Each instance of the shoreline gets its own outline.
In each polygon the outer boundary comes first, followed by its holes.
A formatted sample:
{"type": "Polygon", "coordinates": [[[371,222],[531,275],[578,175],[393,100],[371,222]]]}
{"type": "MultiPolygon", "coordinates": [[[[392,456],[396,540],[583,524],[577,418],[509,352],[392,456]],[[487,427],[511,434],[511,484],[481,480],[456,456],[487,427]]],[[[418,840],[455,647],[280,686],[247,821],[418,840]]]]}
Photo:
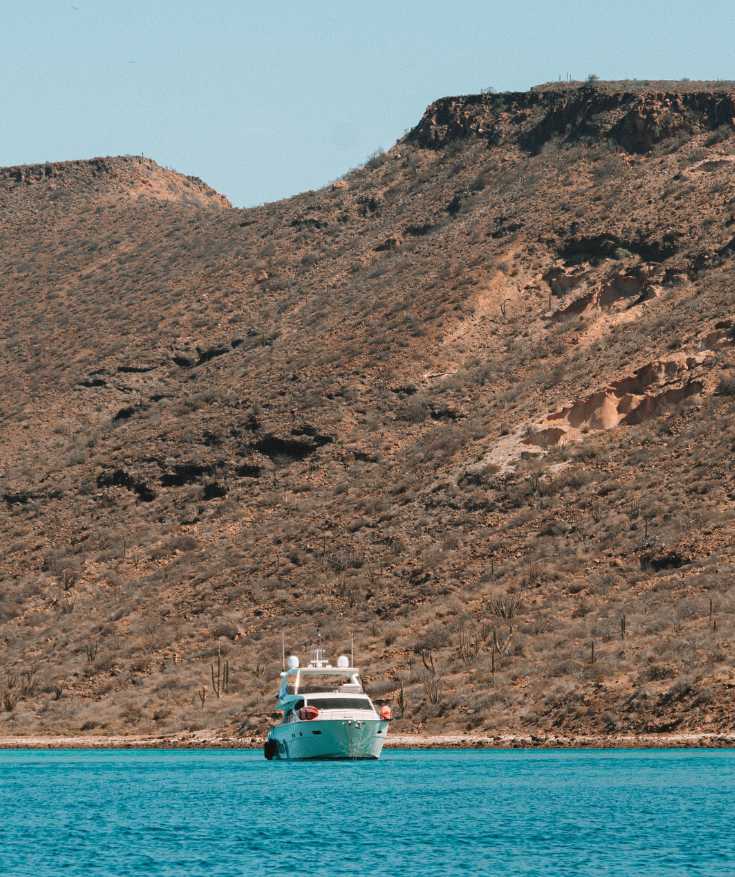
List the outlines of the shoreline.
{"type": "MultiPolygon", "coordinates": [[[[704,732],[591,735],[511,735],[436,734],[418,735],[399,734],[387,737],[385,749],[536,749],[581,748],[595,749],[664,748],[724,748],[735,747],[735,730],[727,733],[704,732]]],[[[88,736],[56,735],[0,736],[0,750],[34,749],[41,750],[85,749],[262,749],[264,739],[256,737],[231,737],[208,731],[176,735],[104,735],[88,736]]]]}

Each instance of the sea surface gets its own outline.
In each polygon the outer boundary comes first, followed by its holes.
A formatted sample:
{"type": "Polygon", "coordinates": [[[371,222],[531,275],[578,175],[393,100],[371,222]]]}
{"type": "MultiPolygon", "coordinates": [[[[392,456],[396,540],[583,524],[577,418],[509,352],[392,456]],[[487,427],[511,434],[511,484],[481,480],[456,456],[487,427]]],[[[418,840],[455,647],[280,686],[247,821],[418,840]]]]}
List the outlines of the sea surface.
{"type": "Polygon", "coordinates": [[[162,751],[155,750],[47,751],[0,751],[0,876],[5,877],[160,877],[234,877],[238,875],[486,875],[519,877],[589,875],[734,877],[735,873],[735,750],[386,751],[380,762],[300,763],[265,762],[260,752],[224,750],[162,751]]]}

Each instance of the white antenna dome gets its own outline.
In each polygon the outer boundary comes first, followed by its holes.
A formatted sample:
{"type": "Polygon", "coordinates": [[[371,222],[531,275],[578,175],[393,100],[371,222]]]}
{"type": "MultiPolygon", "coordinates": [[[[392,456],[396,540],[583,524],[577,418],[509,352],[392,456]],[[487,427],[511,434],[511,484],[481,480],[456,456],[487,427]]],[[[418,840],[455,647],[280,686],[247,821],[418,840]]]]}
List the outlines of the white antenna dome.
{"type": "Polygon", "coordinates": [[[343,669],[348,668],[350,665],[349,658],[345,655],[339,655],[337,662],[337,667],[343,669]]]}
{"type": "Polygon", "coordinates": [[[287,666],[289,670],[296,670],[299,666],[299,660],[298,656],[294,655],[290,655],[287,660],[287,666]]]}

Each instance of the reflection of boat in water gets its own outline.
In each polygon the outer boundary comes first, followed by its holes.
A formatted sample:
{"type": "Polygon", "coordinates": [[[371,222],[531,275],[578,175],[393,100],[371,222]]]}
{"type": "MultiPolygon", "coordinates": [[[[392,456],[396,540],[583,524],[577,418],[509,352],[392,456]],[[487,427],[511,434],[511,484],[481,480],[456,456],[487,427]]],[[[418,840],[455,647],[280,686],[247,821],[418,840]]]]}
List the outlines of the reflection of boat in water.
{"type": "Polygon", "coordinates": [[[307,667],[300,667],[297,656],[290,656],[285,670],[281,672],[277,707],[283,714],[282,721],[270,730],[264,749],[266,759],[379,759],[387,734],[391,715],[389,707],[383,705],[379,714],[362,687],[358,669],[352,667],[346,655],[339,656],[336,668],[325,660],[323,650],[315,649],[313,658],[307,667]]]}

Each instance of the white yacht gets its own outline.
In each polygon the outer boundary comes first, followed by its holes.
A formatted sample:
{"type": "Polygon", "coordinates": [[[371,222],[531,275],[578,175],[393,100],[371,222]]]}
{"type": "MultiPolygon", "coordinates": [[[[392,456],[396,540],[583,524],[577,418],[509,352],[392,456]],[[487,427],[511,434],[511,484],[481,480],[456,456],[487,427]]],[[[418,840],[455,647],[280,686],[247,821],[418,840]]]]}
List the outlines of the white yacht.
{"type": "Polygon", "coordinates": [[[300,667],[298,656],[289,656],[285,671],[281,672],[277,709],[282,712],[282,721],[270,730],[264,748],[266,759],[379,759],[387,735],[391,712],[389,706],[382,706],[379,713],[363,689],[358,670],[345,655],[340,656],[335,667],[329,664],[322,649],[317,648],[308,666],[300,667]]]}

